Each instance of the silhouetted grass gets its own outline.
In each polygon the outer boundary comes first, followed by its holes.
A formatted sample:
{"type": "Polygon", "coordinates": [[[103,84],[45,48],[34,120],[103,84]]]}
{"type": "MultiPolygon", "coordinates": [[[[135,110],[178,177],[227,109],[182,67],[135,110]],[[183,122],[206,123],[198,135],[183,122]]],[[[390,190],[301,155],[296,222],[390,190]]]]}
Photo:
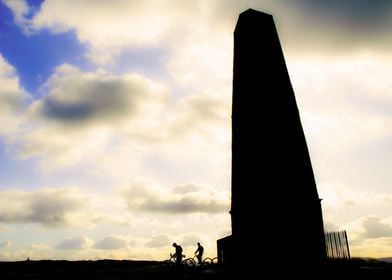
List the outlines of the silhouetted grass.
{"type": "Polygon", "coordinates": [[[168,279],[172,280],[179,279],[222,279],[219,272],[211,267],[189,267],[183,266],[179,268],[174,264],[167,264],[157,261],[131,261],[125,260],[121,261],[113,260],[83,261],[57,261],[44,260],[40,261],[0,262],[0,280],[19,279],[38,279],[42,280],[51,279],[57,279],[61,280],[66,279],[72,280],[87,279],[116,279],[123,280],[139,279],[143,280],[156,279],[168,279]]]}
{"type": "MultiPolygon", "coordinates": [[[[108,279],[129,280],[150,280],[154,279],[165,280],[188,279],[213,280],[234,279],[231,274],[226,273],[219,265],[200,267],[189,267],[183,266],[179,268],[174,264],[167,264],[157,261],[131,261],[125,260],[121,261],[113,260],[83,261],[54,261],[44,260],[42,261],[0,262],[0,280],[18,279],[45,280],[49,279],[70,280],[89,279],[104,280],[108,279]]],[[[320,275],[315,276],[313,279],[326,279],[330,280],[341,279],[369,279],[373,280],[384,279],[392,279],[392,264],[380,261],[376,259],[358,258],[354,258],[350,260],[328,260],[320,275]]],[[[270,279],[266,273],[263,266],[262,259],[259,267],[249,269],[259,272],[257,278],[260,279],[270,279]]],[[[290,277],[289,265],[282,261],[279,265],[290,277]]],[[[307,269],[305,261],[303,269],[307,269]]]]}
{"type": "Polygon", "coordinates": [[[392,279],[392,264],[370,258],[353,258],[349,260],[328,259],[325,267],[323,273],[325,279],[378,279],[392,279]]]}

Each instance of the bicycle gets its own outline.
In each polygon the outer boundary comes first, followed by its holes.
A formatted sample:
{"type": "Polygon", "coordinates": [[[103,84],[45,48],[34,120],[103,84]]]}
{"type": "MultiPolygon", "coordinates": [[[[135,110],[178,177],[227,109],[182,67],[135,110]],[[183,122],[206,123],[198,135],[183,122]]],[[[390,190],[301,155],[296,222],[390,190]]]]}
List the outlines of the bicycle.
{"type": "Polygon", "coordinates": [[[218,263],[218,258],[216,257],[213,258],[207,257],[203,259],[202,264],[205,265],[214,265],[218,263]]]}
{"type": "MultiPolygon", "coordinates": [[[[199,265],[202,266],[209,266],[214,265],[218,263],[218,258],[216,257],[213,258],[207,257],[202,260],[201,264],[198,263],[198,260],[196,254],[194,257],[188,258],[184,258],[187,256],[183,255],[182,255],[184,259],[182,260],[181,264],[186,266],[189,267],[195,267],[199,265]]],[[[164,261],[163,260],[164,264],[175,265],[177,264],[175,254],[170,253],[169,258],[169,259],[164,261]]]]}
{"type": "MultiPolygon", "coordinates": [[[[196,262],[194,258],[187,258],[182,260],[181,264],[185,265],[189,267],[192,267],[196,265],[196,262]]],[[[164,261],[165,264],[177,264],[177,262],[175,254],[170,253],[170,255],[169,259],[164,261]]],[[[187,257],[185,256],[187,255],[182,255],[183,258],[187,257]]]]}

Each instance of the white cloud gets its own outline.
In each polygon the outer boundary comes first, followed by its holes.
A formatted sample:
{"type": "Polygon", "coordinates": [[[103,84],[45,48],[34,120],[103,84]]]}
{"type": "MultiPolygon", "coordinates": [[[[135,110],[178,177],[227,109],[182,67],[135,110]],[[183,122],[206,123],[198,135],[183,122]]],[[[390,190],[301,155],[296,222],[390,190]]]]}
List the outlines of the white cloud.
{"type": "Polygon", "coordinates": [[[44,188],[28,192],[19,190],[4,191],[0,192],[0,222],[5,223],[38,223],[47,226],[63,226],[69,224],[72,215],[85,206],[83,201],[87,201],[87,199],[84,195],[75,188],[44,188]]]}
{"type": "Polygon", "coordinates": [[[179,187],[175,187],[174,190],[166,191],[156,187],[146,186],[142,183],[139,182],[132,185],[124,192],[125,198],[130,209],[134,209],[140,211],[174,214],[205,213],[224,213],[228,211],[229,205],[229,199],[223,195],[219,195],[213,188],[209,190],[205,187],[196,187],[199,191],[186,192],[184,193],[178,192],[179,187]]]}
{"type": "Polygon", "coordinates": [[[198,235],[194,234],[188,234],[184,236],[181,243],[180,244],[185,247],[186,246],[191,246],[195,247],[197,246],[197,242],[199,242],[203,243],[198,235]]]}
{"type": "Polygon", "coordinates": [[[377,216],[368,216],[363,218],[362,219],[362,225],[364,230],[363,235],[364,238],[371,238],[390,237],[392,234],[392,227],[391,223],[388,223],[384,222],[382,218],[377,216]]]}
{"type": "Polygon", "coordinates": [[[162,117],[168,105],[168,95],[165,87],[136,74],[117,76],[101,72],[80,72],[77,68],[67,65],[61,65],[45,85],[44,89],[46,93],[42,98],[35,101],[29,106],[25,123],[11,143],[22,157],[29,157],[38,156],[47,166],[58,167],[78,164],[92,157],[94,162],[96,158],[95,154],[101,155],[125,140],[144,139],[154,140],[162,135],[155,133],[161,124],[162,117]]]}
{"type": "MultiPolygon", "coordinates": [[[[140,75],[117,75],[103,71],[83,72],[73,66],[61,65],[42,89],[46,93],[28,108],[28,118],[23,120],[25,130],[16,130],[9,113],[19,109],[25,97],[19,86],[14,69],[3,59],[0,69],[7,69],[0,76],[4,85],[11,85],[4,95],[0,89],[0,117],[7,112],[8,121],[4,117],[0,130],[14,132],[8,143],[25,157],[39,157],[44,168],[62,168],[66,166],[83,166],[99,177],[107,174],[116,178],[153,177],[160,181],[174,174],[180,184],[166,183],[176,187],[168,189],[132,185],[125,193],[130,212],[169,213],[206,213],[227,211],[227,200],[216,193],[217,188],[228,189],[230,172],[230,104],[232,60],[232,31],[239,9],[245,8],[242,2],[216,1],[212,2],[194,1],[177,3],[173,1],[93,1],[54,1],[45,2],[32,22],[36,30],[46,28],[53,32],[75,31],[80,41],[87,44],[90,59],[105,66],[129,48],[167,48],[169,54],[165,66],[178,92],[170,97],[168,88],[140,75]],[[210,182],[215,178],[211,191],[199,186],[199,182],[210,182]],[[198,184],[178,185],[189,180],[198,179],[198,184]]],[[[382,56],[376,58],[364,53],[336,60],[317,58],[291,60],[289,64],[315,168],[318,181],[328,182],[346,172],[347,162],[353,163],[355,148],[370,147],[378,140],[390,137],[389,93],[390,60],[382,56]]],[[[354,191],[356,186],[347,189],[342,182],[330,192],[321,192],[329,221],[343,226],[371,210],[377,215],[388,208],[389,196],[376,197],[364,192],[354,191]],[[330,218],[331,214],[339,217],[337,222],[330,218]]],[[[94,223],[131,224],[117,212],[122,206],[105,216],[103,211],[90,216],[94,223]]],[[[26,15],[29,10],[25,2],[7,1],[19,25],[27,26],[26,15]]],[[[30,214],[23,214],[18,210],[10,221],[30,221],[48,224],[51,218],[30,214]]],[[[54,215],[52,224],[62,224],[70,220],[60,203],[60,209],[54,215]]],[[[115,235],[97,241],[96,246],[109,248],[122,243],[116,243],[115,235]]],[[[290,19],[277,18],[284,34],[290,19]]],[[[368,225],[382,228],[383,221],[367,220],[368,225]]],[[[154,247],[162,239],[156,238],[147,243],[154,247]]],[[[361,177],[368,173],[355,171],[351,177],[361,177]]],[[[266,3],[250,1],[251,6],[260,7],[266,3]]],[[[49,210],[52,206],[39,206],[49,210]]],[[[193,240],[191,235],[184,243],[193,240]]]]}
{"type": "Polygon", "coordinates": [[[390,252],[392,249],[392,221],[391,217],[383,217],[376,215],[367,215],[355,220],[347,225],[350,250],[354,256],[371,257],[386,257],[390,256],[390,252]]]}
{"type": "Polygon", "coordinates": [[[230,125],[230,112],[231,106],[229,100],[223,97],[210,96],[202,94],[194,94],[183,98],[178,101],[173,116],[174,119],[171,128],[171,134],[177,137],[191,133],[197,132],[203,135],[210,133],[212,134],[217,132],[228,133],[230,125]]]}
{"type": "MultiPolygon", "coordinates": [[[[29,104],[25,110],[19,110],[20,115],[6,124],[13,133],[7,133],[7,147],[23,158],[37,158],[43,171],[51,171],[68,167],[81,167],[96,177],[106,174],[122,181],[115,184],[122,184],[129,181],[130,173],[134,176],[149,176],[157,164],[162,165],[159,169],[178,173],[178,168],[187,169],[182,171],[183,176],[180,181],[198,177],[204,181],[203,173],[220,183],[225,175],[218,167],[226,166],[229,171],[230,145],[230,102],[226,97],[210,96],[202,94],[193,94],[179,98],[176,102],[166,86],[136,74],[115,75],[101,70],[93,72],[84,72],[73,66],[65,64],[59,66],[41,89],[42,96],[29,104]],[[154,164],[149,163],[152,156],[154,164]]],[[[13,73],[13,68],[8,65],[7,73],[13,73]]],[[[164,174],[156,169],[163,177],[170,173],[164,174]]]]}
{"type": "Polygon", "coordinates": [[[385,237],[374,239],[358,240],[354,242],[350,242],[350,236],[349,238],[350,246],[350,252],[352,256],[369,258],[370,257],[377,258],[386,257],[390,257],[390,253],[392,249],[392,237],[385,237]]]}
{"type": "Polygon", "coordinates": [[[75,67],[68,65],[63,65],[57,68],[55,72],[45,85],[47,89],[48,93],[44,98],[37,101],[31,106],[38,116],[48,121],[64,126],[68,124],[73,126],[84,125],[92,126],[98,122],[107,124],[108,123],[112,124],[124,119],[131,122],[134,115],[144,115],[153,114],[160,110],[160,107],[164,107],[167,101],[167,90],[161,85],[155,84],[146,78],[136,74],[117,76],[102,72],[90,73],[83,73],[75,67]]]}
{"type": "Polygon", "coordinates": [[[0,224],[0,233],[8,233],[13,231],[13,228],[8,225],[2,224],[0,224]]]}
{"type": "Polygon", "coordinates": [[[0,133],[3,134],[8,135],[14,132],[17,126],[20,122],[20,118],[18,117],[18,113],[23,109],[23,103],[27,100],[27,96],[19,84],[19,79],[16,72],[15,68],[6,61],[4,57],[0,53],[0,81],[1,85],[0,92],[0,133]]]}
{"type": "Polygon", "coordinates": [[[318,185],[319,195],[322,200],[323,214],[326,219],[338,225],[346,225],[356,220],[369,215],[375,215],[383,217],[392,210],[392,196],[388,193],[377,193],[369,191],[364,191],[362,192],[352,187],[350,188],[342,184],[320,183],[318,185]]]}
{"type": "Polygon", "coordinates": [[[101,239],[95,242],[94,247],[95,249],[108,250],[115,250],[120,249],[127,248],[128,245],[126,240],[123,238],[116,236],[108,236],[106,237],[101,239]]]}
{"type": "Polygon", "coordinates": [[[354,256],[369,257],[374,257],[389,256],[392,245],[392,220],[389,214],[392,209],[392,196],[388,193],[382,194],[369,192],[361,192],[340,184],[329,184],[323,183],[318,185],[320,196],[323,200],[322,201],[324,221],[324,229],[328,231],[333,230],[347,230],[351,254],[354,256]]]}
{"type": "Polygon", "coordinates": [[[232,54],[232,33],[237,15],[236,11],[246,7],[245,3],[236,4],[223,1],[208,2],[204,1],[131,1],[117,0],[108,2],[104,1],[82,2],[56,0],[42,3],[41,9],[32,20],[34,27],[38,30],[46,28],[55,33],[75,30],[79,41],[87,45],[89,59],[102,65],[113,65],[120,55],[130,49],[148,48],[152,50],[157,49],[166,49],[168,54],[166,69],[177,84],[189,91],[230,95],[230,89],[232,54]]]}
{"type": "MultiPolygon", "coordinates": [[[[169,41],[174,25],[187,19],[187,15],[179,12],[180,7],[171,1],[131,1],[117,0],[108,2],[104,1],[96,1],[92,2],[88,1],[79,2],[75,1],[61,1],[57,0],[44,2],[39,13],[34,17],[33,21],[34,27],[38,29],[47,28],[53,32],[62,32],[73,29],[75,30],[80,41],[91,46],[89,56],[93,61],[101,63],[107,63],[111,61],[113,55],[118,54],[123,47],[128,45],[139,46],[158,46],[158,44],[169,41]],[[160,15],[158,17],[156,11],[159,11],[160,15]],[[107,13],[108,9],[112,12],[107,13]]],[[[197,9],[198,5],[192,5],[197,9]]]]}
{"type": "Polygon", "coordinates": [[[165,247],[169,245],[170,239],[167,234],[159,234],[161,235],[156,235],[151,238],[151,240],[146,243],[145,242],[145,247],[150,248],[152,248],[165,247]]]}
{"type": "Polygon", "coordinates": [[[325,232],[336,231],[342,230],[342,229],[341,225],[335,224],[337,223],[330,221],[332,220],[326,219],[325,215],[324,214],[323,222],[324,226],[324,230],[325,232]]]}
{"type": "Polygon", "coordinates": [[[0,244],[0,249],[7,248],[8,248],[12,245],[12,241],[10,240],[4,240],[6,241],[1,241],[0,244]]]}
{"type": "Polygon", "coordinates": [[[390,133],[385,127],[391,120],[391,116],[386,108],[390,107],[391,99],[388,92],[392,82],[388,79],[392,72],[389,66],[392,58],[385,55],[377,55],[366,52],[359,52],[345,57],[339,56],[334,58],[328,57],[303,57],[295,59],[289,61],[289,68],[299,105],[303,112],[303,120],[305,127],[309,126],[310,136],[318,132],[317,127],[328,129],[328,133],[323,133],[326,142],[336,143],[332,139],[341,139],[340,144],[365,143],[381,137],[386,133],[390,133]]]}
{"type": "Polygon", "coordinates": [[[57,245],[57,249],[62,250],[83,250],[92,245],[92,240],[84,236],[77,236],[75,237],[71,237],[64,240],[57,245]]]}
{"type": "Polygon", "coordinates": [[[19,25],[22,29],[25,34],[32,34],[33,30],[30,20],[25,17],[29,14],[30,9],[26,1],[24,0],[2,0],[2,1],[6,6],[12,10],[14,17],[14,19],[15,23],[19,25]]]}
{"type": "Polygon", "coordinates": [[[175,193],[184,194],[188,193],[195,192],[199,191],[201,188],[193,184],[188,183],[188,184],[178,186],[173,188],[172,192],[175,193]]]}
{"type": "Polygon", "coordinates": [[[390,159],[391,152],[388,144],[392,136],[392,132],[389,128],[392,124],[392,116],[389,112],[391,101],[389,90],[391,83],[389,77],[392,73],[389,66],[392,59],[389,55],[372,53],[368,51],[354,52],[349,56],[322,57],[318,56],[298,57],[288,60],[288,64],[296,95],[316,177],[321,182],[334,182],[338,179],[340,183],[362,191],[371,188],[384,193],[389,189],[389,183],[392,177],[386,167],[390,159]]]}

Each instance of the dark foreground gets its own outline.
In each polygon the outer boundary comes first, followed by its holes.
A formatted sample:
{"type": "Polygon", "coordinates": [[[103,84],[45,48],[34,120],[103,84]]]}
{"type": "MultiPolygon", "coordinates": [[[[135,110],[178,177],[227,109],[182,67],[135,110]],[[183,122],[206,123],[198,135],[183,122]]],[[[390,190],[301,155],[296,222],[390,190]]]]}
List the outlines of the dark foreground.
{"type": "MultiPolygon", "coordinates": [[[[90,279],[102,280],[105,279],[150,280],[154,279],[165,280],[187,279],[191,280],[196,279],[204,280],[241,279],[231,273],[227,273],[222,267],[216,265],[201,267],[183,267],[179,270],[175,265],[156,261],[120,261],[110,260],[88,261],[50,261],[45,260],[41,261],[0,262],[0,280],[19,279],[39,280],[52,279],[65,279],[69,280],[90,279]]],[[[392,264],[372,260],[354,259],[350,261],[330,261],[319,275],[314,275],[313,279],[369,279],[373,280],[384,279],[392,279],[392,264]]],[[[271,275],[267,275],[261,261],[260,266],[254,271],[256,279],[276,279],[271,275]]],[[[282,262],[282,271],[284,271],[284,265],[282,262]]],[[[291,271],[286,271],[289,277],[291,271]]]]}
{"type": "Polygon", "coordinates": [[[43,280],[49,279],[60,280],[65,280],[94,279],[99,280],[103,279],[130,280],[145,280],[160,279],[164,280],[168,279],[172,280],[181,279],[204,279],[208,280],[223,279],[223,272],[219,269],[217,265],[201,267],[188,267],[184,266],[179,269],[176,265],[157,261],[123,261],[109,260],[87,261],[57,261],[44,260],[40,261],[1,262],[0,263],[0,280],[16,279],[43,280]]]}

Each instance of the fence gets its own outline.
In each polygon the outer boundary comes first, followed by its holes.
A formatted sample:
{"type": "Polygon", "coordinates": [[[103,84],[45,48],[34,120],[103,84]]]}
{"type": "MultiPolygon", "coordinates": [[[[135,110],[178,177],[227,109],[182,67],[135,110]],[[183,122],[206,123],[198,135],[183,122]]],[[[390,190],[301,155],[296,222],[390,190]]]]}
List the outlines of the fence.
{"type": "Polygon", "coordinates": [[[350,254],[348,240],[346,231],[337,231],[335,232],[326,232],[325,235],[325,239],[327,256],[328,258],[337,259],[350,259],[350,254]]]}

